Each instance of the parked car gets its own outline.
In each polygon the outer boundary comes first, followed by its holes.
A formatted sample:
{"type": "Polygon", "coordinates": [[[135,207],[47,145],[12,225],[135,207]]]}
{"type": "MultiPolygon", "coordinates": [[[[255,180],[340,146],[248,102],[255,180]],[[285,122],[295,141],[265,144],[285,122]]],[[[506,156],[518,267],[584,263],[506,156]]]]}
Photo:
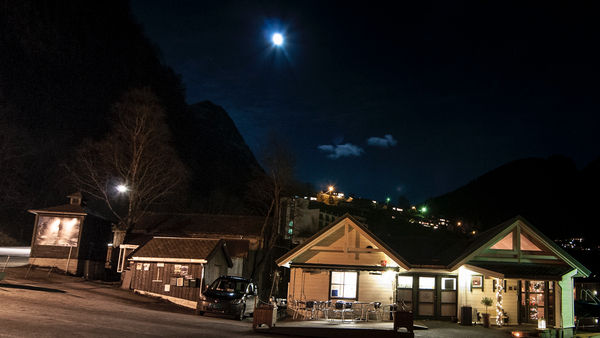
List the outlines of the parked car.
{"type": "Polygon", "coordinates": [[[255,300],[257,293],[256,286],[249,280],[244,278],[232,276],[223,276],[216,279],[203,293],[199,298],[197,308],[197,313],[201,315],[208,312],[222,314],[231,315],[235,318],[241,320],[247,315],[253,314],[254,310],[255,300]]]}

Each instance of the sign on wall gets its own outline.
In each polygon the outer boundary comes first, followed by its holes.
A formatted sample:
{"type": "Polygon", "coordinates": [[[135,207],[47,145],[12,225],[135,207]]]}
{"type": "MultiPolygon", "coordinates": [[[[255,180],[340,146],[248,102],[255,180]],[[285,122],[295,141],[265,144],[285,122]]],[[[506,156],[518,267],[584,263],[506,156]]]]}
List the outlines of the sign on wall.
{"type": "Polygon", "coordinates": [[[80,224],[80,218],[45,216],[39,216],[38,220],[35,244],[39,245],[58,246],[65,246],[76,247],[78,243],[80,224]]]}

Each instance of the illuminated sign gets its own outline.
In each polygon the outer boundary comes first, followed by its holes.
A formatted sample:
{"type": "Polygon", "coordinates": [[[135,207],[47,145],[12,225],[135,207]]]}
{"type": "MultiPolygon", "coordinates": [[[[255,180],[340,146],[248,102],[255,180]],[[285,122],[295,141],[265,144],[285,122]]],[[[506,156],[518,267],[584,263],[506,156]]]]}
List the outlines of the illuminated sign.
{"type": "Polygon", "coordinates": [[[78,243],[80,224],[80,218],[44,216],[40,216],[38,220],[37,231],[36,233],[35,244],[39,245],[54,246],[67,246],[76,247],[78,243]]]}

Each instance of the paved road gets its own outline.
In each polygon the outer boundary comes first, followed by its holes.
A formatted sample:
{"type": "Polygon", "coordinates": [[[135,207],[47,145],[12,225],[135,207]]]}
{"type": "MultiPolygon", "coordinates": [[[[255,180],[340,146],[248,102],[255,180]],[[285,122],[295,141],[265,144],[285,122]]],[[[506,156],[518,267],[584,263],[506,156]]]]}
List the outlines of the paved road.
{"type": "Polygon", "coordinates": [[[204,337],[230,337],[234,336],[261,337],[252,331],[250,319],[243,322],[225,318],[192,315],[192,311],[186,310],[165,302],[133,294],[129,291],[119,289],[113,286],[85,281],[78,278],[52,274],[48,279],[46,271],[34,271],[26,281],[24,277],[26,268],[7,269],[8,277],[0,283],[0,337],[62,337],[66,336],[85,337],[187,337],[195,336],[204,337]]]}
{"type": "MultiPolygon", "coordinates": [[[[32,270],[27,279],[24,278],[27,268],[7,268],[7,278],[0,282],[0,337],[181,337],[269,337],[274,338],[282,336],[255,333],[251,328],[251,318],[241,322],[226,318],[211,316],[195,316],[191,311],[160,300],[137,295],[112,285],[90,282],[77,278],[52,273],[49,278],[46,270],[32,270]]],[[[424,324],[431,329],[415,331],[415,337],[451,338],[456,337],[474,338],[479,337],[510,337],[509,331],[489,329],[478,327],[464,327],[448,322],[428,321],[424,324]]],[[[319,331],[325,336],[334,336],[329,326],[319,331]]],[[[357,337],[358,332],[353,335],[349,334],[346,338],[357,337]]],[[[313,325],[308,322],[299,325],[313,325]]],[[[381,323],[385,326],[392,323],[381,323]]]]}

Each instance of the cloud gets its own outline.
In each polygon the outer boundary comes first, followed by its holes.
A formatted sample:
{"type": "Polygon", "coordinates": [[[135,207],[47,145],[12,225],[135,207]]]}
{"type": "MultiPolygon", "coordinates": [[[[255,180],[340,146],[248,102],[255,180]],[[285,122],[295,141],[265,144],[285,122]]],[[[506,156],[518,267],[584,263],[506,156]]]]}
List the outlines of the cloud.
{"type": "Polygon", "coordinates": [[[357,146],[350,143],[334,145],[320,145],[316,148],[324,152],[329,154],[326,156],[331,159],[337,159],[341,157],[360,156],[364,151],[363,149],[357,146]]]}
{"type": "Polygon", "coordinates": [[[371,146],[381,147],[386,148],[395,146],[397,144],[397,140],[391,135],[387,134],[383,136],[385,137],[371,137],[367,139],[367,144],[371,146]]]}

